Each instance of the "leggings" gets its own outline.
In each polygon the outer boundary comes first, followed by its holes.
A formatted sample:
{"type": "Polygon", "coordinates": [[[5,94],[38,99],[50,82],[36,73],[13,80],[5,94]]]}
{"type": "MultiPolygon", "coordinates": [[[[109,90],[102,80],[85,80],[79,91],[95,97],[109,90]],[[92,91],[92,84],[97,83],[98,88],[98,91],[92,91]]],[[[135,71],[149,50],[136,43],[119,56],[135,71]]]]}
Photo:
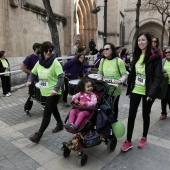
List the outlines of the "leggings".
{"type": "Polygon", "coordinates": [[[67,120],[71,123],[75,123],[73,124],[77,125],[77,127],[82,123],[84,119],[89,117],[90,116],[90,112],[88,111],[80,110],[75,108],[71,110],[69,116],[69,120],[67,120]]]}
{"type": "Polygon", "coordinates": [[[68,87],[69,79],[65,77],[64,78],[64,89],[63,98],[63,102],[67,102],[67,98],[69,91],[68,87]]]}
{"type": "Polygon", "coordinates": [[[143,125],[143,137],[147,137],[148,129],[149,131],[150,119],[150,114],[152,105],[154,101],[155,100],[150,101],[146,101],[147,96],[146,95],[142,95],[133,93],[131,94],[130,95],[130,104],[129,113],[127,129],[127,139],[130,143],[131,141],[132,135],[134,127],[135,120],[139,104],[140,104],[141,99],[142,97],[142,109],[143,125]]]}
{"type": "Polygon", "coordinates": [[[8,93],[9,92],[11,92],[11,81],[10,76],[7,76],[1,75],[2,88],[3,92],[4,95],[8,93]]]}
{"type": "Polygon", "coordinates": [[[118,107],[120,95],[119,94],[116,98],[115,102],[114,99],[114,95],[112,99],[114,101],[113,108],[113,109],[115,116],[115,120],[119,119],[118,118],[118,107]]]}
{"type": "Polygon", "coordinates": [[[43,134],[43,133],[48,126],[50,122],[52,113],[53,113],[54,118],[56,119],[57,123],[61,123],[62,122],[59,111],[58,110],[57,105],[59,101],[60,97],[60,95],[56,95],[52,96],[46,97],[45,109],[44,110],[42,122],[40,127],[39,132],[43,134]]]}

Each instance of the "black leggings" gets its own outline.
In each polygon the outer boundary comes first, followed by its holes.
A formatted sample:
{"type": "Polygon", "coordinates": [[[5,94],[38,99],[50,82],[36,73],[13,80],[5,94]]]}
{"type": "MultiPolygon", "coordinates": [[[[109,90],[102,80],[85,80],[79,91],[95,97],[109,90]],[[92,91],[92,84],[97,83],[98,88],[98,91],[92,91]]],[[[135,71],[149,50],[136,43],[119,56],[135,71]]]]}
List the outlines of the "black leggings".
{"type": "Polygon", "coordinates": [[[2,88],[3,92],[4,95],[8,93],[9,92],[11,92],[11,81],[10,76],[7,76],[1,75],[2,88]]]}
{"type": "Polygon", "coordinates": [[[42,122],[40,127],[39,132],[43,133],[48,126],[50,122],[51,118],[51,117],[52,112],[55,119],[56,119],[57,123],[61,123],[62,122],[59,111],[58,110],[57,105],[59,101],[60,97],[60,95],[53,95],[55,96],[50,96],[46,98],[45,108],[44,110],[42,122]]]}
{"type": "Polygon", "coordinates": [[[118,105],[120,96],[119,94],[116,98],[115,102],[114,99],[114,95],[112,99],[114,101],[113,108],[113,112],[114,110],[115,117],[114,117],[116,121],[118,118],[118,105]]]}
{"type": "Polygon", "coordinates": [[[170,109],[170,83],[168,86],[167,95],[166,93],[166,98],[161,100],[161,104],[162,112],[161,114],[163,115],[167,115],[167,109],[166,108],[168,103],[170,109]]]}
{"type": "Polygon", "coordinates": [[[140,104],[141,99],[142,97],[142,108],[143,124],[143,137],[147,137],[147,135],[150,123],[150,114],[152,105],[154,101],[155,100],[150,101],[146,101],[147,96],[146,95],[142,95],[133,93],[131,94],[130,95],[130,104],[129,113],[127,129],[127,139],[130,143],[131,141],[132,135],[134,127],[135,120],[139,104],[140,104]]]}
{"type": "Polygon", "coordinates": [[[67,102],[67,98],[69,91],[68,85],[69,83],[69,79],[65,77],[64,78],[64,89],[63,98],[63,102],[67,102]]]}

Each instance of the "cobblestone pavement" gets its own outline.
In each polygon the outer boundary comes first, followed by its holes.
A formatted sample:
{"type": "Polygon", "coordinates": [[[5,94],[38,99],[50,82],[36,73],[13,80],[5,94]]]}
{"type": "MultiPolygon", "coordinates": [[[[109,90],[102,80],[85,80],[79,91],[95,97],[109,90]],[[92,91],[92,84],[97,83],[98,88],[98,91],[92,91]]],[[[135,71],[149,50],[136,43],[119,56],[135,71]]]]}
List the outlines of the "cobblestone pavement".
{"type": "MultiPolygon", "coordinates": [[[[38,101],[34,101],[33,107],[31,111],[33,117],[27,117],[24,115],[23,106],[27,98],[27,88],[23,87],[13,92],[11,97],[3,97],[0,90],[0,166],[0,170],[67,170],[65,169],[74,170],[79,170],[77,169],[87,170],[91,169],[96,170],[126,170],[124,169],[133,170],[169,170],[170,164],[170,117],[163,121],[159,120],[160,112],[160,101],[156,100],[153,106],[151,114],[151,126],[149,131],[147,148],[142,149],[138,149],[137,146],[142,133],[141,104],[139,108],[134,130],[133,139],[134,148],[126,153],[120,153],[120,147],[125,139],[126,134],[121,138],[119,138],[117,146],[114,152],[108,154],[107,147],[104,143],[94,147],[83,150],[88,156],[88,161],[86,165],[82,167],[78,164],[78,152],[72,152],[68,158],[63,158],[61,148],[62,142],[70,140],[73,135],[64,130],[56,134],[50,133],[55,126],[55,121],[53,117],[48,128],[46,130],[39,144],[34,144],[28,140],[28,137],[38,130],[41,122],[43,111],[42,107],[38,101]]],[[[125,95],[125,87],[123,93],[120,99],[119,110],[119,118],[126,126],[128,114],[129,100],[125,95]]],[[[63,107],[61,103],[58,106],[63,120],[64,120],[70,108],[63,107]]]]}

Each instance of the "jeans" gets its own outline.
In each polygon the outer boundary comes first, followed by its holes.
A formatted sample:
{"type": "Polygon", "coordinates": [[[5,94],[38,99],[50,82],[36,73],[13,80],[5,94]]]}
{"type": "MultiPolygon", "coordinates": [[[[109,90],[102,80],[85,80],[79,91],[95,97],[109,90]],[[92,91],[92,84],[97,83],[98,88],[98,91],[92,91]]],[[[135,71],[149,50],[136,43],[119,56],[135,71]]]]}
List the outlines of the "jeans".
{"type": "Polygon", "coordinates": [[[154,101],[155,100],[150,101],[146,101],[147,96],[146,95],[142,95],[133,93],[131,94],[130,95],[130,104],[129,113],[127,129],[127,139],[130,143],[131,141],[132,135],[134,127],[135,120],[139,104],[140,104],[141,98],[142,100],[142,109],[143,125],[143,137],[147,137],[148,129],[149,131],[150,121],[150,114],[152,105],[154,101]]]}

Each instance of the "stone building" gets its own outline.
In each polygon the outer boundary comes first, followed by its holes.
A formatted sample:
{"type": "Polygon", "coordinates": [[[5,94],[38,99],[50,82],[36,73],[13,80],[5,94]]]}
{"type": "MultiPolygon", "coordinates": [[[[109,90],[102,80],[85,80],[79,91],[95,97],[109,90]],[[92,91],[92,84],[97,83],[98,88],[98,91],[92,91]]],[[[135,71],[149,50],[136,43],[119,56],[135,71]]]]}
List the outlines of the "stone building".
{"type": "MultiPolygon", "coordinates": [[[[112,42],[116,46],[120,45],[126,47],[131,51],[133,50],[133,46],[135,30],[136,8],[137,0],[50,0],[53,11],[56,17],[59,34],[61,51],[62,55],[66,55],[70,54],[76,41],[78,41],[87,47],[90,40],[94,38],[98,49],[103,47],[104,37],[104,5],[107,4],[107,42],[112,42]],[[99,6],[101,10],[97,14],[92,14],[91,11],[99,6]]],[[[47,21],[47,19],[42,0],[0,0],[0,50],[5,50],[12,66],[19,64],[23,61],[24,57],[32,53],[32,45],[36,42],[51,41],[51,37],[47,21]]],[[[162,27],[161,15],[155,10],[150,10],[144,9],[144,5],[142,4],[140,16],[140,31],[147,31],[160,39],[162,27]]],[[[164,45],[167,45],[168,41],[168,27],[166,23],[166,28],[164,36],[164,45]]],[[[146,2],[148,0],[142,0],[142,3],[146,2]]]]}

